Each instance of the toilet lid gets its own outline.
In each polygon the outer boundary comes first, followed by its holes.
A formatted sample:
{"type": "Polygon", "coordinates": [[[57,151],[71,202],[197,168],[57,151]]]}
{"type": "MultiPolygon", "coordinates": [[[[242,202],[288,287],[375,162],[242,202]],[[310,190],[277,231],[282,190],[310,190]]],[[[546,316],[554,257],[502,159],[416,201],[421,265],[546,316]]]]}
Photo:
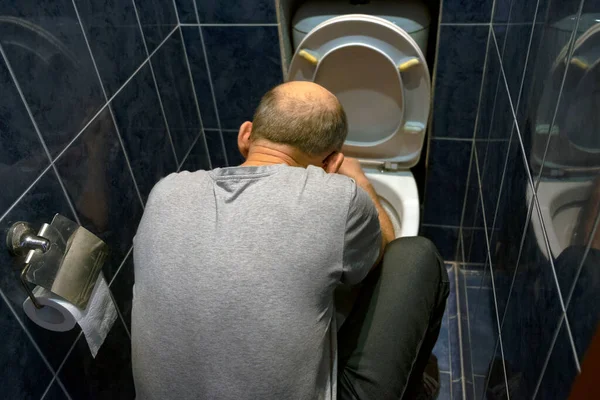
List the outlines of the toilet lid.
{"type": "Polygon", "coordinates": [[[346,155],[369,161],[398,163],[400,167],[411,167],[417,163],[420,155],[430,110],[430,76],[425,59],[416,42],[401,28],[382,18],[358,14],[335,17],[322,23],[309,32],[300,44],[292,60],[289,71],[289,80],[307,80],[320,84],[336,95],[345,109],[349,124],[349,132],[343,150],[346,155]]]}

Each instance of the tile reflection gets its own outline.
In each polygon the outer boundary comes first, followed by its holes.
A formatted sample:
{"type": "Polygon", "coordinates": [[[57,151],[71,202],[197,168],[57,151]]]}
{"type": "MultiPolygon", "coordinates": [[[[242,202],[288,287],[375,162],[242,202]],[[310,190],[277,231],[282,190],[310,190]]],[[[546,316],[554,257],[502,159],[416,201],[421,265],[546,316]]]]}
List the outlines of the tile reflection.
{"type": "Polygon", "coordinates": [[[107,280],[111,279],[130,247],[142,213],[142,205],[135,189],[134,182],[127,165],[124,153],[121,147],[109,112],[105,110],[61,157],[56,164],[65,184],[68,193],[78,213],[82,225],[101,238],[109,245],[111,252],[104,266],[104,272],[107,280]]]}
{"type": "Polygon", "coordinates": [[[16,2],[1,2],[0,7],[0,41],[47,145],[53,155],[59,153],[72,138],[76,135],[103,104],[102,93],[85,40],[71,1],[63,0],[42,3],[29,0],[16,2]]]}

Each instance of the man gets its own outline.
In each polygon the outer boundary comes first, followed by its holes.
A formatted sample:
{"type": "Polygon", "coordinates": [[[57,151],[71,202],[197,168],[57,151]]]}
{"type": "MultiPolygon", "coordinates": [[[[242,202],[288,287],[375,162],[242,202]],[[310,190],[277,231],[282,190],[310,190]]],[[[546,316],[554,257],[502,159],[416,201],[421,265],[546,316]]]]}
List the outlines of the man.
{"type": "Polygon", "coordinates": [[[135,280],[132,321],[133,369],[138,399],[381,399],[416,398],[423,389],[423,372],[438,334],[448,290],[448,277],[433,245],[423,238],[406,238],[384,246],[394,239],[393,227],[357,161],[346,157],[340,152],[348,131],[345,113],[335,96],[315,83],[293,82],[275,87],[264,96],[252,121],[241,125],[237,145],[247,161],[238,167],[172,174],[159,182],[151,193],[135,239],[135,280]],[[355,307],[337,333],[333,292],[340,284],[355,285],[363,281],[355,307]]]}

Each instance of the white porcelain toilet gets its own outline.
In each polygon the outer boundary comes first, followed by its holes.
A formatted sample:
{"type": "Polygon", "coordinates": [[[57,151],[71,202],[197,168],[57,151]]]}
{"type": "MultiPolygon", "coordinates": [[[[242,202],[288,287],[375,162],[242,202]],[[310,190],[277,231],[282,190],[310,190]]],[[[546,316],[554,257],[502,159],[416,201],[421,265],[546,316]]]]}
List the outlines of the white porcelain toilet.
{"type": "MultiPolygon", "coordinates": [[[[570,35],[577,20],[577,16],[569,16],[546,28],[547,42],[555,46],[560,45],[558,55],[553,55],[551,61],[543,64],[550,66],[536,105],[533,109],[536,114],[530,117],[532,136],[530,157],[534,178],[539,174],[541,179],[537,183],[537,198],[541,216],[535,211],[531,217],[531,223],[540,252],[548,259],[556,259],[567,247],[582,242],[580,227],[583,223],[584,211],[592,195],[595,179],[600,175],[600,142],[598,132],[597,106],[600,95],[600,14],[582,14],[579,21],[576,41],[572,47],[572,53],[567,77],[563,78],[567,65],[570,35]],[[559,91],[561,100],[559,111],[555,116],[556,104],[559,91]]],[[[529,205],[533,198],[533,189],[528,185],[526,189],[526,200],[529,205]]]]}
{"type": "Polygon", "coordinates": [[[343,149],[345,155],[359,159],[367,176],[377,192],[394,225],[396,237],[418,235],[420,213],[418,192],[415,179],[409,168],[418,162],[422,149],[430,111],[431,93],[430,75],[422,50],[426,47],[429,18],[426,8],[419,3],[405,2],[401,3],[372,1],[357,8],[366,14],[351,14],[357,7],[346,2],[332,1],[306,2],[298,11],[294,19],[294,36],[295,52],[289,68],[288,80],[305,80],[317,82],[336,95],[345,109],[349,124],[349,133],[343,149]]]}

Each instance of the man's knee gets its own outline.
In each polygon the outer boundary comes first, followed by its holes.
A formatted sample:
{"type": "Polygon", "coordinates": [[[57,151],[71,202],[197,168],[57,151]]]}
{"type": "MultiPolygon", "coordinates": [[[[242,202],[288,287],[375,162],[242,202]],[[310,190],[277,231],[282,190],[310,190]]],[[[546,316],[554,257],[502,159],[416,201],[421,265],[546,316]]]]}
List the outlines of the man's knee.
{"type": "Polygon", "coordinates": [[[384,251],[383,266],[386,268],[401,269],[403,275],[411,275],[413,279],[442,282],[448,282],[448,278],[447,271],[436,247],[429,239],[417,236],[418,237],[406,237],[397,239],[389,243],[384,251]]]}

